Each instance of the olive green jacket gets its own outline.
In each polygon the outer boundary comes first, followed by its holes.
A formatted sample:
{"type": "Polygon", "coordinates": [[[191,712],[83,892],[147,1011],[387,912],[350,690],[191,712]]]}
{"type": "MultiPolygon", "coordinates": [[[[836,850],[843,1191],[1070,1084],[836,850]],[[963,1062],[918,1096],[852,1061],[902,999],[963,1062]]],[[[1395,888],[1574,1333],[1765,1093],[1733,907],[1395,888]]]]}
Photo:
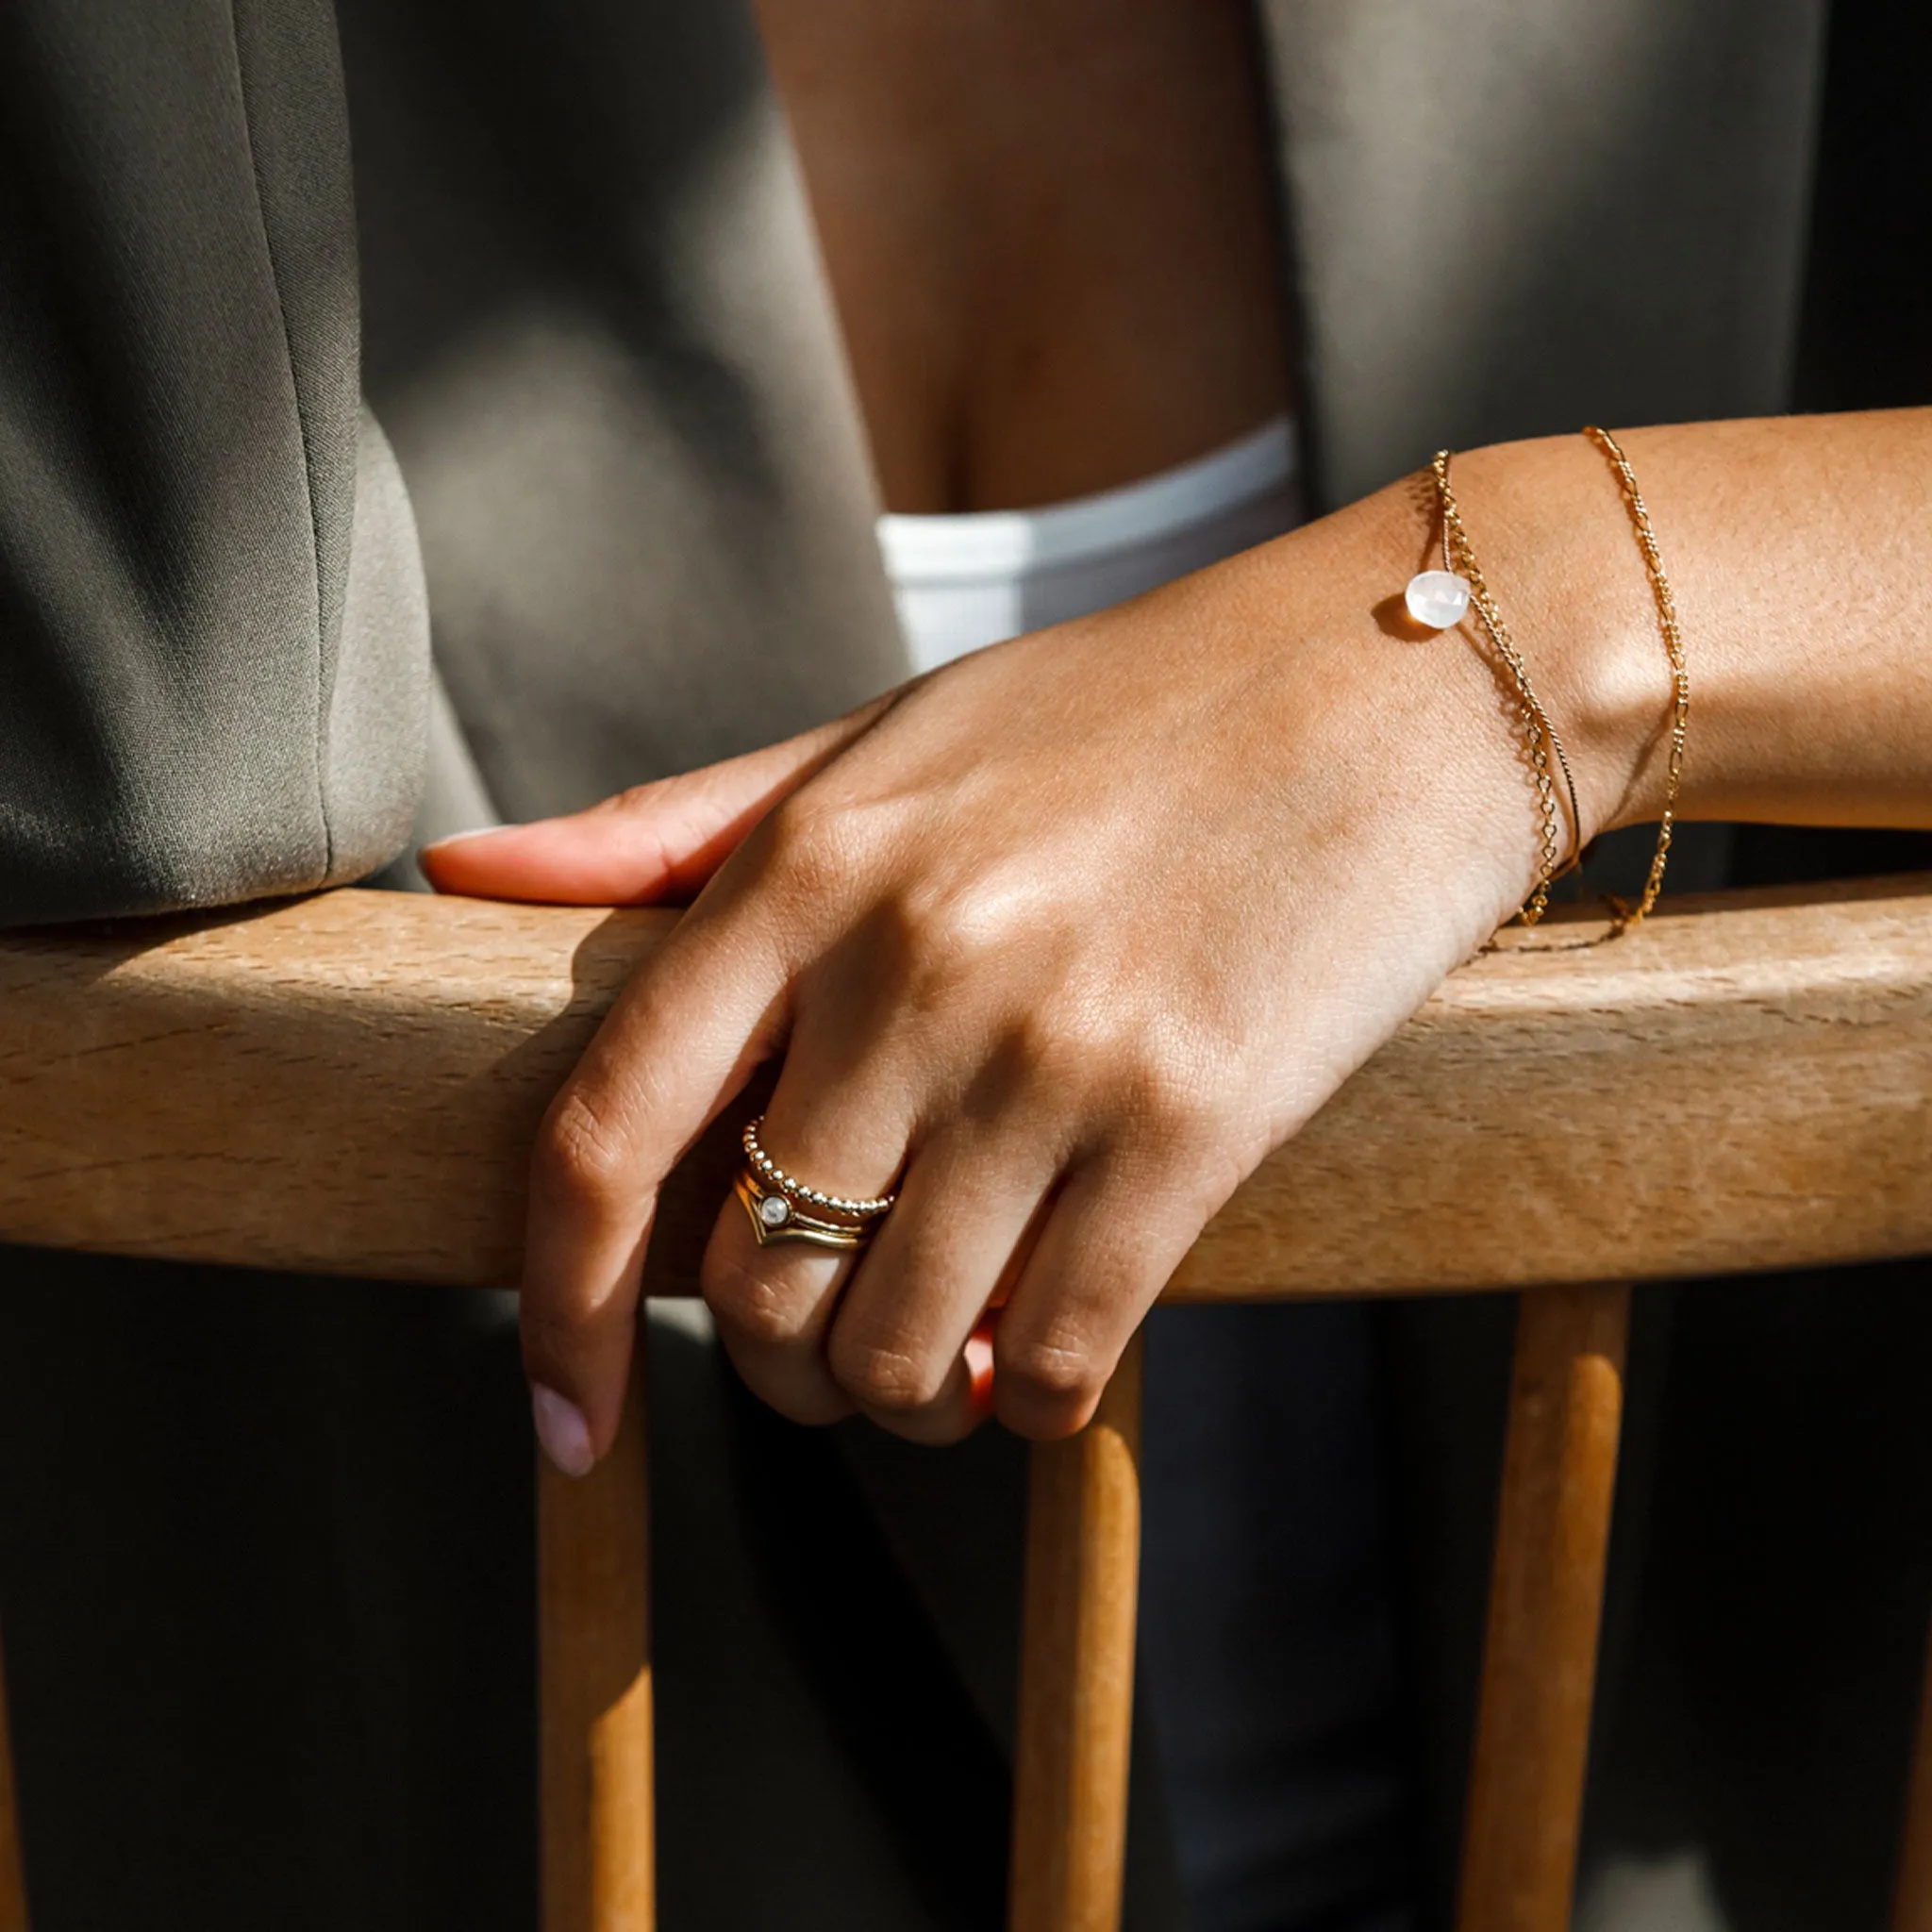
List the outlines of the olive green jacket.
{"type": "MultiPolygon", "coordinates": [[[[906,669],[875,545],[865,445],[785,130],[740,0],[13,0],[0,37],[0,926],[218,905],[366,877],[422,834],[554,811],[797,730],[891,686],[906,669]]],[[[493,1301],[13,1253],[0,1258],[0,1577],[39,1924],[508,1927],[528,1922],[528,1453],[505,1310],[493,1301]]],[[[1818,0],[1260,0],[1256,31],[1277,107],[1281,223],[1314,496],[1341,503],[1454,444],[1614,423],[1773,412],[1790,407],[1800,368],[1827,23],[1818,0]]],[[[666,1924],[728,1927],[980,1924],[997,1906],[1014,1457],[994,1441],[942,1460],[780,1437],[728,1392],[696,1330],[666,1325],[658,1348],[666,1924]],[[800,1623],[797,1600],[830,1593],[840,1613],[800,1623]]],[[[1420,1870],[1439,1899],[1453,1841],[1507,1329],[1480,1307],[1400,1321],[1389,1337],[1419,1718],[1420,1870]]],[[[1729,1865],[1682,1735],[1632,1692],[1654,1734],[1605,1757],[1596,1860],[1611,1898],[1634,1851],[1736,1899],[1793,1894],[1729,1865]]],[[[1680,1623],[1629,1583],[1624,1675],[1657,1686],[1680,1623]]],[[[1145,1928],[1177,1922],[1149,1774],[1133,1910],[1145,1928]]],[[[1816,1753],[1760,1724],[1739,1746],[1818,1786],[1816,1753]]]]}

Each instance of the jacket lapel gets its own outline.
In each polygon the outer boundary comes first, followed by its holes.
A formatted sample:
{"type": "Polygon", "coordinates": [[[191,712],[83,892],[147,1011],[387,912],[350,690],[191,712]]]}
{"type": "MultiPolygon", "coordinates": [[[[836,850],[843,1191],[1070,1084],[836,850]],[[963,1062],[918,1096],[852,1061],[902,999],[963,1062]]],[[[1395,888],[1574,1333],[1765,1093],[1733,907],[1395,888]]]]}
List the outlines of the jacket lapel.
{"type": "Polygon", "coordinates": [[[801,186],[747,7],[708,0],[586,0],[560,12],[517,0],[343,0],[340,9],[357,168],[363,269],[365,390],[397,449],[420,529],[439,669],[490,797],[513,819],[577,808],[628,785],[767,743],[858,705],[906,675],[906,661],[876,550],[869,460],[801,186]]]}

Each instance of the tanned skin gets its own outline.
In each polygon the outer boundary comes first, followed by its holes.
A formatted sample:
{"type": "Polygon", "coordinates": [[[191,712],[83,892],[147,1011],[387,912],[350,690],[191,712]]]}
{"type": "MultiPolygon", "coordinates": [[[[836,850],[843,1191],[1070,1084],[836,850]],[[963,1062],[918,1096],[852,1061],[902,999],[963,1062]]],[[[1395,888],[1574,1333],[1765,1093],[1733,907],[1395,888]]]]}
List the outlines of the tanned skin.
{"type": "Polygon", "coordinates": [[[1266,108],[1249,0],[760,0],[761,27],[800,155],[888,508],[915,512],[1030,507],[1136,481],[1240,437],[1286,407],[1288,375],[1266,108]]]}
{"type": "MultiPolygon", "coordinates": [[[[615,1434],[655,1195],[670,1166],[763,1059],[783,1059],[762,1141],[782,1166],[842,1195],[902,1194],[862,1258],[758,1244],[736,1201],[724,1205],[704,1267],[706,1298],[746,1381],[789,1416],[820,1423],[859,1409],[911,1439],[952,1441],[992,1411],[1024,1436],[1049,1440],[1084,1423],[1131,1332],[1208,1217],[1523,900],[1538,867],[1537,805],[1491,666],[1464,631],[1417,637],[1391,617],[1407,576],[1430,559],[1428,493],[1411,479],[1135,603],[973,655],[802,739],[629,792],[582,814],[442,844],[423,860],[442,890],[592,904],[697,900],[672,941],[631,982],[550,1112],[535,1154],[523,1324],[541,1434],[560,1467],[586,1470],[615,1434]],[[998,1299],[990,1387],[968,1344],[998,1299]]],[[[1235,0],[764,0],[774,63],[792,110],[888,502],[912,511],[1029,505],[1137,479],[1248,430],[1287,403],[1256,71],[1235,0]]],[[[1674,580],[1694,682],[1683,816],[1932,828],[1932,409],[1638,429],[1623,433],[1674,580]]],[[[1616,483],[1599,452],[1577,436],[1472,451],[1456,467],[1464,517],[1576,770],[1586,837],[1658,811],[1671,688],[1650,590],[1616,483]]]]}

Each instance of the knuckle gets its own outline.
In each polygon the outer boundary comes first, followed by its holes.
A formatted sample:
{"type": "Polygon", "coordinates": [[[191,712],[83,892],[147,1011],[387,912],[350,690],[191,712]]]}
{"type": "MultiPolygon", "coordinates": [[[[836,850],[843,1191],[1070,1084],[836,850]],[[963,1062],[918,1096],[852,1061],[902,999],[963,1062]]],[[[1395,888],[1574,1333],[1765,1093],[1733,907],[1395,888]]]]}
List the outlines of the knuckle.
{"type": "Polygon", "coordinates": [[[903,1414],[929,1407],[941,1394],[945,1379],[943,1371],[905,1347],[868,1340],[849,1341],[835,1333],[829,1358],[834,1378],[863,1407],[890,1414],[903,1414]]]}
{"type": "Polygon", "coordinates": [[[1120,1004],[1062,1000],[1019,1020],[1009,1045],[1013,1060],[1028,1086],[1093,1109],[1167,1157],[1211,1145],[1224,1134],[1226,1096],[1236,1083],[1220,1056],[1169,1019],[1122,1011],[1120,1004]]]}
{"type": "Polygon", "coordinates": [[[1016,1387],[1032,1404],[1057,1409],[1078,1407],[1097,1395],[1104,1380],[1092,1350],[1082,1339],[1060,1333],[1018,1338],[999,1350],[995,1377],[1016,1387]]]}
{"type": "Polygon", "coordinates": [[[668,784],[663,778],[630,785],[605,800],[601,808],[615,813],[628,813],[649,809],[660,802],[666,794],[668,784]]]}
{"type": "Polygon", "coordinates": [[[973,935],[953,925],[949,912],[913,906],[896,908],[897,999],[908,1014],[929,1016],[947,1010],[973,983],[982,957],[973,935]]]}
{"type": "Polygon", "coordinates": [[[1175,1153],[1211,1148],[1225,1139],[1229,1126],[1226,1079],[1218,1056],[1169,1027],[1146,1028],[1126,1055],[1122,1085],[1125,1109],[1139,1129],[1162,1148],[1175,1153]]]}
{"type": "Polygon", "coordinates": [[[1093,1007],[1079,1003],[1060,1002],[1041,1007],[1020,1017],[1013,1027],[1009,1045],[1011,1058],[1022,1078],[1029,1085],[1058,1095],[1080,1092],[1094,1086],[1098,1073],[1108,1064],[1111,1050],[1111,1034],[1093,1007]]]}
{"type": "Polygon", "coordinates": [[[863,869],[872,846],[865,815],[799,794],[781,803],[767,819],[765,837],[769,863],[776,880],[802,899],[821,900],[841,894],[863,869]]]}
{"type": "Polygon", "coordinates": [[[1125,1082],[1138,1112],[1151,1124],[1172,1130],[1186,1130],[1204,1123],[1213,1111],[1210,1079],[1200,1058],[1164,1039],[1143,1040],[1131,1059],[1125,1082]]]}
{"type": "Polygon", "coordinates": [[[994,871],[975,870],[962,875],[928,875],[908,885],[902,913],[922,957],[935,971],[967,973],[1008,949],[1016,930],[1037,924],[1026,891],[994,871]]]}
{"type": "Polygon", "coordinates": [[[563,1092],[545,1116],[532,1151],[531,1188],[538,1199],[548,1204],[596,1209],[615,1205],[629,1190],[629,1152],[625,1137],[608,1109],[600,1106],[581,1085],[574,1085],[563,1092]]]}
{"type": "Polygon", "coordinates": [[[704,1297],[714,1318],[741,1343],[767,1349],[796,1344],[808,1332],[811,1319],[810,1304],[802,1296],[783,1291],[750,1262],[734,1258],[710,1261],[705,1272],[704,1297]]]}

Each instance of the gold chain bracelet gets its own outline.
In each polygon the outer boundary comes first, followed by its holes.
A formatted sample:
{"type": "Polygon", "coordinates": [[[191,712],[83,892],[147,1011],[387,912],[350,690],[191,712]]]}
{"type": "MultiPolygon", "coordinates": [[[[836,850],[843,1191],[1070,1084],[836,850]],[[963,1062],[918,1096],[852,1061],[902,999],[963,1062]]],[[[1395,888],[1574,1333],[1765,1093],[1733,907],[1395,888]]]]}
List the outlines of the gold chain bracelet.
{"type": "Polygon", "coordinates": [[[1617,476],[1651,583],[1660,630],[1672,668],[1674,702],[1664,802],[1657,844],[1642,893],[1634,907],[1613,899],[1616,917],[1613,930],[1621,934],[1640,923],[1652,909],[1659,893],[1673,839],[1675,812],[1680,791],[1690,703],[1690,679],[1674,598],[1646,507],[1630,464],[1616,440],[1603,428],[1589,425],[1582,433],[1604,454],[1617,476]]]}
{"type": "Polygon", "coordinates": [[[1469,604],[1514,684],[1523,731],[1538,797],[1541,824],[1541,853],[1538,880],[1519,914],[1524,926],[1535,926],[1548,908],[1550,886],[1564,872],[1562,824],[1551,766],[1552,753],[1562,776],[1573,829],[1572,853],[1581,848],[1582,822],[1572,771],[1558,733],[1534,691],[1524,659],[1512,640],[1474,557],[1450,479],[1451,450],[1437,453],[1431,467],[1442,523],[1443,572],[1467,583],[1469,604]]]}

